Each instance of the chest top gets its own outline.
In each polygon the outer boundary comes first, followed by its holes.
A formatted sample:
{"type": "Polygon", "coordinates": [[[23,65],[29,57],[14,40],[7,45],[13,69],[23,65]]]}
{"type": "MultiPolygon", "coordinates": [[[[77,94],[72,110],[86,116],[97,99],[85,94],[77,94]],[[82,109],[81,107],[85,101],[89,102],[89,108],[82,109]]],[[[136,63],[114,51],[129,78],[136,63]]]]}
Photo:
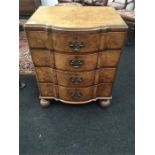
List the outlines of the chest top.
{"type": "Polygon", "coordinates": [[[117,13],[116,10],[110,7],[94,7],[88,6],[90,7],[86,7],[80,6],[82,7],[68,6],[41,6],[31,17],[27,22],[25,26],[26,29],[34,27],[39,29],[40,28],[58,29],[67,30],[67,29],[72,30],[89,30],[108,29],[127,29],[127,25],[117,13]]]}

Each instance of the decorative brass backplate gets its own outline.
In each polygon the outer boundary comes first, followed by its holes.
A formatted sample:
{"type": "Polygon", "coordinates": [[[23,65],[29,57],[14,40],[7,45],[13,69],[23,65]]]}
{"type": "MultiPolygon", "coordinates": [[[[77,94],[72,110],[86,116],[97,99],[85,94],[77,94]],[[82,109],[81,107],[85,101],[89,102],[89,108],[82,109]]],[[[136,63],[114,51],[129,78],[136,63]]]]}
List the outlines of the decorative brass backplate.
{"type": "Polygon", "coordinates": [[[84,64],[84,60],[79,60],[78,57],[75,57],[75,58],[69,61],[69,64],[73,67],[77,69],[77,68],[81,68],[79,67],[84,64]]]}
{"type": "Polygon", "coordinates": [[[75,92],[71,92],[71,94],[70,94],[72,98],[77,99],[79,99],[82,95],[82,93],[78,91],[73,91],[75,92]]]}
{"type": "Polygon", "coordinates": [[[70,42],[69,43],[69,47],[72,48],[73,51],[75,52],[79,52],[81,48],[83,48],[85,46],[83,42],[82,41],[78,41],[76,37],[75,40],[70,42]]]}
{"type": "Polygon", "coordinates": [[[83,80],[83,78],[81,77],[79,77],[76,75],[72,76],[70,78],[71,83],[74,84],[80,84],[83,80]]]}

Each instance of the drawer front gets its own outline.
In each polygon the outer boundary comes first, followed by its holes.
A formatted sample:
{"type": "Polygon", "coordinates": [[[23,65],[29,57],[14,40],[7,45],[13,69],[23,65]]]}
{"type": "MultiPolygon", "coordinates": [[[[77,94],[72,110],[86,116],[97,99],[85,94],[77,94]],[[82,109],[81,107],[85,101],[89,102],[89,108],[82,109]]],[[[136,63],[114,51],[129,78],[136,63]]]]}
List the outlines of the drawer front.
{"type": "Polygon", "coordinates": [[[49,82],[60,85],[70,87],[78,87],[91,86],[95,84],[106,83],[112,83],[114,80],[116,72],[116,69],[114,68],[106,68],[92,71],[76,72],[62,71],[53,69],[49,67],[35,67],[37,76],[37,80],[40,82],[49,82]]]}
{"type": "Polygon", "coordinates": [[[120,59],[121,51],[119,50],[105,50],[107,51],[92,54],[82,55],[70,55],[58,53],[47,50],[40,49],[36,50],[37,49],[31,49],[31,54],[34,65],[34,66],[39,67],[49,67],[53,68],[56,67],[56,69],[72,71],[86,71],[93,70],[97,68],[112,67],[116,67],[118,64],[120,59]],[[97,60],[98,58],[98,62],[97,60]]]}
{"type": "Polygon", "coordinates": [[[27,31],[26,33],[28,40],[30,49],[31,48],[52,48],[52,40],[50,39],[47,31],[27,31]]]}
{"type": "Polygon", "coordinates": [[[110,97],[112,93],[112,83],[103,83],[101,84],[100,84],[97,86],[96,97],[110,97]]]}
{"type": "Polygon", "coordinates": [[[109,32],[105,33],[93,32],[73,32],[67,31],[69,32],[63,32],[53,31],[53,33],[45,31],[28,31],[26,32],[30,48],[46,48],[53,49],[57,51],[68,52],[90,52],[106,49],[120,49],[123,47],[126,36],[126,32],[109,32]]]}
{"type": "Polygon", "coordinates": [[[51,67],[54,67],[54,61],[53,54],[50,50],[36,49],[31,49],[31,54],[33,62],[35,66],[45,66],[49,67],[47,66],[51,67]]]}
{"type": "Polygon", "coordinates": [[[67,101],[77,102],[86,101],[97,98],[98,97],[111,97],[112,89],[112,83],[104,83],[97,85],[86,87],[77,88],[71,87],[66,87],[58,85],[55,85],[51,83],[38,83],[40,90],[40,92],[41,96],[46,97],[55,97],[62,100],[67,101]]]}
{"type": "Polygon", "coordinates": [[[105,45],[104,45],[103,49],[121,49],[123,47],[126,36],[126,32],[108,32],[104,34],[105,36],[104,41],[103,41],[105,45]]]}
{"type": "Polygon", "coordinates": [[[60,32],[55,31],[52,35],[53,35],[53,46],[54,50],[58,51],[69,52],[88,52],[97,51],[99,49],[100,39],[100,35],[99,33],[85,32],[60,32]]]}
{"type": "Polygon", "coordinates": [[[65,54],[55,53],[55,64],[56,68],[62,70],[77,71],[81,71],[94,70],[97,66],[97,58],[98,54],[97,53],[84,55],[69,55],[65,54]]]}
{"type": "Polygon", "coordinates": [[[101,84],[87,87],[79,88],[75,88],[59,86],[58,87],[59,98],[66,101],[74,101],[72,102],[81,101],[87,101],[93,99],[95,99],[97,97],[110,97],[112,92],[112,83],[103,83],[101,84]]]}
{"type": "Polygon", "coordinates": [[[51,83],[38,83],[38,84],[40,91],[41,96],[50,97],[55,97],[54,90],[55,92],[55,88],[53,84],[51,83]]]}
{"type": "Polygon", "coordinates": [[[50,82],[54,83],[55,81],[54,74],[54,70],[52,68],[46,67],[37,67],[35,68],[37,76],[37,80],[40,82],[50,82]]]}
{"type": "Polygon", "coordinates": [[[91,71],[79,72],[73,72],[63,71],[57,70],[57,80],[59,85],[68,86],[72,86],[76,87],[81,86],[90,86],[94,84],[95,76],[95,71],[91,71]]]}
{"type": "Polygon", "coordinates": [[[90,100],[93,96],[93,87],[79,88],[71,88],[60,86],[58,86],[59,94],[59,98],[63,100],[76,102],[77,101],[85,101],[90,100]]]}
{"type": "Polygon", "coordinates": [[[116,67],[118,64],[120,59],[121,51],[119,50],[107,50],[103,52],[100,52],[99,57],[99,67],[116,67]]]}
{"type": "Polygon", "coordinates": [[[96,71],[96,77],[95,84],[106,83],[112,83],[114,81],[116,74],[116,68],[103,68],[96,71]]]}

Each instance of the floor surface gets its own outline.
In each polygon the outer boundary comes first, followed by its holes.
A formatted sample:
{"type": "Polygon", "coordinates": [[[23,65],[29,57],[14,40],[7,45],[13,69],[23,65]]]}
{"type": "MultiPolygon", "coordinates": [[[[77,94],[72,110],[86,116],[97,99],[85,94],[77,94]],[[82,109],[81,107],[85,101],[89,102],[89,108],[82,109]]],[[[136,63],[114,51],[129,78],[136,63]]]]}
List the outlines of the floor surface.
{"type": "Polygon", "coordinates": [[[60,103],[55,101],[50,107],[46,109],[42,109],[39,105],[39,101],[38,96],[39,94],[36,81],[34,76],[20,76],[20,81],[25,82],[27,86],[24,89],[20,90],[20,155],[134,155],[134,128],[135,124],[134,120],[135,114],[134,116],[135,84],[135,72],[134,68],[135,64],[134,53],[134,46],[124,48],[116,79],[113,90],[113,98],[111,102],[111,106],[107,109],[103,109],[98,106],[97,102],[92,103],[83,105],[69,105],[60,103]]]}

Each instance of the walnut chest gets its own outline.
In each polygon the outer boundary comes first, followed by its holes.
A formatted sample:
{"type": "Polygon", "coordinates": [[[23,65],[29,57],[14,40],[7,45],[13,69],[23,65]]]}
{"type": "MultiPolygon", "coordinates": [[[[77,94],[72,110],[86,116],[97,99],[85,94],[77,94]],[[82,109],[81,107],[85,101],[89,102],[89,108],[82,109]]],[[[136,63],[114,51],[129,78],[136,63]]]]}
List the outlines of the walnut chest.
{"type": "Polygon", "coordinates": [[[49,105],[49,100],[53,99],[72,104],[79,104],[88,103],[99,99],[102,106],[107,106],[111,102],[109,102],[112,97],[112,88],[121,54],[121,50],[124,44],[127,28],[126,24],[113,8],[109,7],[92,7],[58,6],[52,7],[46,6],[42,6],[35,12],[25,25],[25,29],[33,62],[35,67],[37,81],[40,92],[41,105],[45,106],[49,105]]]}

